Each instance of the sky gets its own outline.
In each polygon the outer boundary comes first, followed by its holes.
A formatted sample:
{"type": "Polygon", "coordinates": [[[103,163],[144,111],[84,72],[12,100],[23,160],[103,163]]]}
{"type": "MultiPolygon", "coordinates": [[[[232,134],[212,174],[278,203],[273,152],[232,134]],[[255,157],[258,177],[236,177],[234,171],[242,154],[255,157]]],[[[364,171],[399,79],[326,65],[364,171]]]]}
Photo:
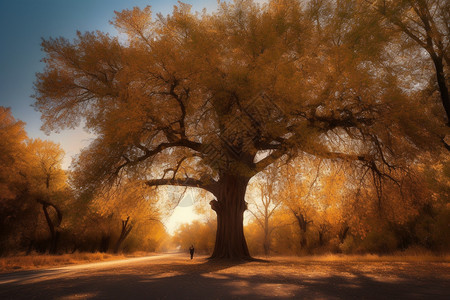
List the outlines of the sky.
{"type": "MultiPolygon", "coordinates": [[[[114,11],[119,11],[137,6],[142,8],[150,4],[154,14],[160,12],[164,15],[169,14],[178,1],[173,0],[46,0],[0,0],[0,106],[10,107],[14,117],[26,123],[26,130],[30,138],[38,138],[50,140],[60,144],[66,153],[63,163],[63,168],[68,168],[71,162],[72,157],[89,144],[94,137],[85,132],[81,128],[74,130],[65,130],[58,133],[52,133],[48,136],[40,130],[41,126],[40,114],[31,106],[34,101],[32,97],[35,74],[43,71],[44,65],[41,60],[44,56],[40,44],[42,38],[63,36],[70,39],[74,38],[77,30],[81,32],[99,30],[117,36],[117,32],[109,22],[114,16],[114,11]]],[[[176,226],[183,222],[189,222],[199,217],[193,212],[192,205],[185,205],[176,208],[173,215],[165,224],[170,233],[176,226]]],[[[184,2],[192,5],[194,11],[200,11],[205,7],[209,13],[217,9],[217,0],[184,0],[184,2]]],[[[182,202],[190,204],[189,200],[182,202]]]]}

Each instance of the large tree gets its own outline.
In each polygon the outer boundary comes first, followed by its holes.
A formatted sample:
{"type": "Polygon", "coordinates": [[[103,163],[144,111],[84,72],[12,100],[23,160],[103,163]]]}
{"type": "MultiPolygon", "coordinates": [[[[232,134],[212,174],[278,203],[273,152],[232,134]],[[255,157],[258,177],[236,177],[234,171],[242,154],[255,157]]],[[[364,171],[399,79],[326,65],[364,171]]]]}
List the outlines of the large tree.
{"type": "Polygon", "coordinates": [[[274,214],[280,206],[281,202],[278,197],[279,191],[277,187],[276,177],[278,169],[276,165],[272,165],[258,175],[254,183],[250,185],[250,190],[253,190],[254,197],[248,197],[254,199],[249,201],[249,212],[253,215],[254,219],[263,231],[263,243],[264,255],[269,256],[271,249],[271,235],[276,226],[272,225],[274,214]]]}
{"type": "Polygon", "coordinates": [[[327,16],[313,17],[303,9],[300,1],[277,0],[261,6],[249,1],[221,2],[216,13],[191,13],[189,5],[181,3],[166,17],[159,15],[153,21],[150,7],[119,11],[112,23],[123,34],[116,38],[100,32],[79,33],[73,42],[61,37],[43,41],[46,69],[36,77],[35,89],[36,107],[41,113],[47,130],[78,126],[81,122],[98,137],[79,157],[74,167],[77,185],[85,192],[124,176],[140,179],[150,186],[170,185],[200,188],[208,191],[216,198],[209,203],[217,215],[217,231],[213,258],[250,258],[243,231],[243,213],[248,208],[244,199],[248,182],[255,175],[285,155],[296,156],[304,153],[316,157],[349,161],[371,170],[374,176],[386,177],[394,166],[392,162],[398,150],[407,150],[404,160],[411,158],[413,153],[406,142],[397,150],[397,144],[403,134],[401,126],[394,125],[398,115],[393,112],[393,104],[407,100],[388,73],[382,72],[378,52],[382,50],[377,20],[364,18],[355,6],[332,6],[327,16]]]}

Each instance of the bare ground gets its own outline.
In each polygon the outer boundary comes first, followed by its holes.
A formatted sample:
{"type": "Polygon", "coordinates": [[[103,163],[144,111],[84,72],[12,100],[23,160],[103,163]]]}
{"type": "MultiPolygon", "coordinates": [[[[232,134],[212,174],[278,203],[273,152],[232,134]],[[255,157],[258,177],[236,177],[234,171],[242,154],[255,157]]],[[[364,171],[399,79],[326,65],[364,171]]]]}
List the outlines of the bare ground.
{"type": "Polygon", "coordinates": [[[34,271],[23,271],[0,275],[0,299],[400,299],[450,299],[450,262],[393,261],[323,260],[279,257],[263,261],[232,263],[228,262],[210,262],[204,256],[196,257],[191,261],[186,254],[168,254],[155,256],[34,271]]]}

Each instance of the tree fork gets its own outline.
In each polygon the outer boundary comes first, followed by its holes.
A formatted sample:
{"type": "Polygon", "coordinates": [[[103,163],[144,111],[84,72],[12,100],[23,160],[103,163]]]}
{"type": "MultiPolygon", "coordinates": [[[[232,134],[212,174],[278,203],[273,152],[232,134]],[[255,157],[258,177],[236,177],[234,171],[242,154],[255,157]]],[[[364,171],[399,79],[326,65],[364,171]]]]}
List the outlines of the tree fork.
{"type": "Polygon", "coordinates": [[[133,225],[131,225],[128,223],[130,218],[129,215],[126,220],[122,220],[122,226],[121,233],[117,241],[114,249],[114,253],[118,253],[121,245],[126,238],[127,238],[133,227],[133,225]]]}
{"type": "Polygon", "coordinates": [[[57,247],[59,238],[59,234],[60,234],[57,227],[61,224],[62,218],[62,214],[61,212],[56,206],[49,202],[41,199],[37,199],[37,202],[41,204],[44,215],[48,225],[51,236],[51,239],[49,253],[54,254],[57,252],[57,247]],[[58,221],[55,225],[51,219],[47,209],[49,206],[53,207],[55,210],[57,214],[57,221],[58,221]]]}

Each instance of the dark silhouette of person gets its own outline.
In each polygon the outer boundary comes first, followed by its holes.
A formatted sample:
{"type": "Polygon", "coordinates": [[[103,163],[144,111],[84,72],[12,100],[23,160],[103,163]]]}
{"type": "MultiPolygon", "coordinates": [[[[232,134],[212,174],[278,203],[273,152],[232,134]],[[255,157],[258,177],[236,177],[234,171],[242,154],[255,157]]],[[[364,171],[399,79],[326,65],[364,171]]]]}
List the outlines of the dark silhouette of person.
{"type": "Polygon", "coordinates": [[[195,250],[193,245],[191,245],[189,249],[191,260],[193,259],[194,252],[195,250]]]}

